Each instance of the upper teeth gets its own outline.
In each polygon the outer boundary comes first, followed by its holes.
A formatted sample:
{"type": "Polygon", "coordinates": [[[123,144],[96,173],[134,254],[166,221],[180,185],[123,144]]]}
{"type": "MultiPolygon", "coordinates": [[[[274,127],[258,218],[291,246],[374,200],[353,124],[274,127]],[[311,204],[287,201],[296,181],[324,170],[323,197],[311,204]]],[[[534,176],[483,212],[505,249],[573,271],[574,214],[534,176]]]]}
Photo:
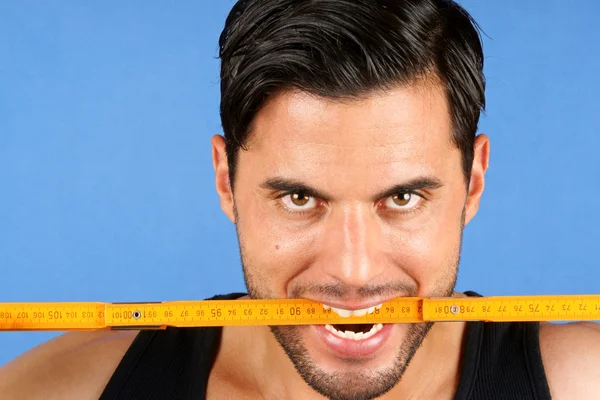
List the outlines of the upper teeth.
{"type": "Polygon", "coordinates": [[[322,306],[326,309],[331,309],[339,315],[339,316],[344,317],[358,316],[362,316],[368,313],[371,314],[376,310],[374,309],[379,309],[383,306],[380,303],[379,305],[364,309],[352,310],[348,310],[327,306],[329,305],[324,305],[322,306]]]}

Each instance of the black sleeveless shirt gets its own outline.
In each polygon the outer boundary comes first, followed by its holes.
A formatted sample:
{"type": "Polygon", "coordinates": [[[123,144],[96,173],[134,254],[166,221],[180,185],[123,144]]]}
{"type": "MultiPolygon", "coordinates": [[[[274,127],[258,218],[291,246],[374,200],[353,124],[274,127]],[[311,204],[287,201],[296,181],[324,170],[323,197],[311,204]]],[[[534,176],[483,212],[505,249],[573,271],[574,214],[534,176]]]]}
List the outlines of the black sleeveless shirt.
{"type": "MultiPolygon", "coordinates": [[[[221,327],[199,328],[168,328],[164,330],[141,330],[125,354],[99,400],[201,400],[206,398],[208,378],[220,344],[221,327]]],[[[500,323],[468,322],[466,338],[462,354],[462,364],[459,385],[453,400],[552,400],[542,362],[539,341],[539,322],[500,323]]],[[[215,296],[209,300],[236,299],[246,294],[240,293],[215,296]]],[[[468,291],[466,295],[481,297],[477,293],[468,291]]]]}

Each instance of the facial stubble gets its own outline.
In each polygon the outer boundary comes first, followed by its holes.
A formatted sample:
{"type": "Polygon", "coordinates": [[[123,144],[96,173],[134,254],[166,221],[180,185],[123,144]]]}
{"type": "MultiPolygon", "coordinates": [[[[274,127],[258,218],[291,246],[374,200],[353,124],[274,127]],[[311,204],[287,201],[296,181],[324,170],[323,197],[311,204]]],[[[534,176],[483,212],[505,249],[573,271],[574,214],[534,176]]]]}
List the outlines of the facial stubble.
{"type": "MultiPolygon", "coordinates": [[[[358,372],[339,371],[331,373],[318,367],[312,359],[307,349],[302,342],[301,335],[297,326],[268,326],[279,344],[292,362],[296,370],[303,380],[314,390],[325,397],[334,400],[369,400],[378,398],[388,392],[400,382],[406,370],[431,329],[434,323],[430,322],[407,324],[407,333],[396,351],[396,355],[392,366],[379,370],[365,369],[358,372]]],[[[247,254],[242,235],[239,228],[239,216],[234,205],[234,211],[239,248],[244,277],[249,296],[254,299],[265,299],[276,298],[269,289],[267,277],[260,276],[260,269],[253,265],[247,254]]],[[[427,297],[450,297],[454,291],[462,249],[465,213],[463,208],[458,247],[453,253],[449,260],[449,273],[441,280],[435,293],[431,293],[427,297]]],[[[359,360],[346,360],[349,365],[360,363],[359,360]]]]}

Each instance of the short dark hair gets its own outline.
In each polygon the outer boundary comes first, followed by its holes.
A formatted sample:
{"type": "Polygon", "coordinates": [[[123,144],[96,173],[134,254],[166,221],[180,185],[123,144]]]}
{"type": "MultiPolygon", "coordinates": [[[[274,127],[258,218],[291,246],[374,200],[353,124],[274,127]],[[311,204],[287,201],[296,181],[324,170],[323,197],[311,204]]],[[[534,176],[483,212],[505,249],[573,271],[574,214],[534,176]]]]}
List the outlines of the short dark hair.
{"type": "Polygon", "coordinates": [[[270,98],[286,89],[296,89],[331,99],[354,98],[401,84],[407,84],[433,73],[444,86],[451,114],[454,144],[461,150],[464,175],[468,184],[474,155],[473,147],[481,111],[485,110],[485,79],[483,73],[483,54],[478,25],[464,9],[452,0],[240,0],[232,7],[219,40],[221,67],[221,94],[220,113],[226,144],[232,190],[240,147],[245,150],[254,116],[270,98]]]}

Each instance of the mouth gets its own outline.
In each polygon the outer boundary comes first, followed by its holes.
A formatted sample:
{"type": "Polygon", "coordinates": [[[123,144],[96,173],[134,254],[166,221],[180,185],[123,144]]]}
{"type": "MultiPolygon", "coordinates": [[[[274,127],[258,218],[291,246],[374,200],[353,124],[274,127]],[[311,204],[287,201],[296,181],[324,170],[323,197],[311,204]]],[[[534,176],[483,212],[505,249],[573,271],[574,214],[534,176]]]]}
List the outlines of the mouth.
{"type": "MultiPolygon", "coordinates": [[[[340,324],[312,325],[322,342],[331,352],[343,358],[352,358],[356,359],[373,356],[384,344],[392,333],[393,324],[370,323],[360,324],[340,324]]],[[[363,316],[367,314],[372,314],[382,306],[382,304],[365,308],[352,310],[334,307],[323,304],[324,309],[330,309],[341,317],[346,318],[354,316],[363,316]]]]}
{"type": "MultiPolygon", "coordinates": [[[[325,325],[325,329],[335,335],[343,339],[360,340],[364,340],[374,335],[383,328],[383,324],[374,324],[329,324],[325,325]]],[[[333,307],[323,304],[324,309],[330,309],[341,317],[346,318],[354,316],[362,316],[373,313],[382,307],[383,303],[367,308],[351,310],[333,307]]]]}
{"type": "Polygon", "coordinates": [[[365,340],[369,338],[375,334],[383,328],[383,324],[338,324],[330,325],[325,325],[325,329],[337,336],[341,338],[347,339],[358,340],[365,340]]]}

